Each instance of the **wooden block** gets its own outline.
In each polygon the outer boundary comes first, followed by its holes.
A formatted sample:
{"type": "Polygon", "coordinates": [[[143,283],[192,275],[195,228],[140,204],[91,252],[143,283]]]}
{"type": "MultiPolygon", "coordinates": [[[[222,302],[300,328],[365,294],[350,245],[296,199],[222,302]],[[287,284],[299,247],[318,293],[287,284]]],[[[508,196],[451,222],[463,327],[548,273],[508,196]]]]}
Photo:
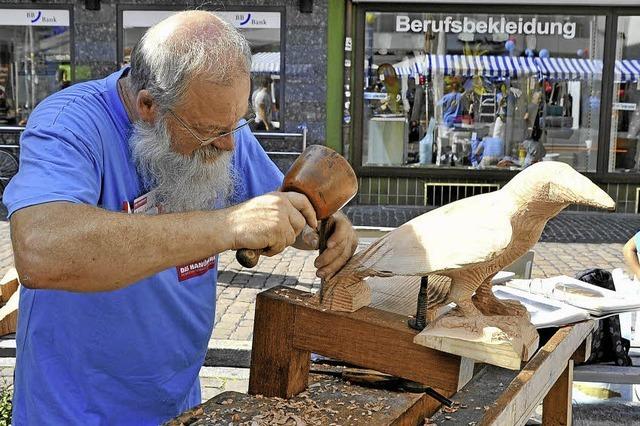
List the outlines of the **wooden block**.
{"type": "Polygon", "coordinates": [[[445,393],[458,391],[460,380],[468,380],[468,369],[462,372],[469,360],[463,361],[457,356],[433,350],[413,343],[414,336],[418,333],[406,324],[409,317],[366,307],[352,313],[337,312],[318,307],[311,294],[284,287],[276,287],[258,295],[256,313],[250,383],[250,393],[256,393],[287,397],[301,390],[301,377],[307,369],[301,367],[303,354],[316,353],[355,365],[415,381],[441,390],[445,393]]]}
{"type": "Polygon", "coordinates": [[[546,425],[571,426],[572,422],[572,395],[573,373],[573,360],[569,360],[564,371],[552,387],[549,392],[544,398],[543,403],[543,418],[542,423],[546,425]]]}
{"type": "Polygon", "coordinates": [[[595,325],[595,321],[586,321],[561,328],[536,354],[527,364],[485,414],[481,425],[524,425],[528,420],[531,414],[556,381],[566,369],[568,360],[584,340],[592,331],[595,325]]]}
{"type": "Polygon", "coordinates": [[[293,346],[294,326],[298,305],[288,302],[285,298],[271,297],[269,292],[264,292],[257,295],[250,372],[249,393],[287,398],[297,394],[305,389],[307,384],[310,362],[310,351],[296,348],[293,346]]]}
{"type": "Polygon", "coordinates": [[[10,268],[3,277],[0,281],[0,305],[7,303],[13,294],[18,290],[19,282],[19,278],[17,272],[15,268],[10,268]]]}
{"type": "Polygon", "coordinates": [[[344,312],[353,312],[371,303],[371,291],[367,284],[363,281],[357,281],[352,283],[338,286],[337,285],[325,290],[327,294],[323,299],[322,306],[327,309],[344,312]]]}
{"type": "MultiPolygon", "coordinates": [[[[370,277],[365,281],[371,290],[371,307],[400,314],[412,316],[416,315],[417,303],[421,280],[421,276],[395,276],[391,277],[370,277]]],[[[434,319],[440,316],[444,312],[449,310],[448,306],[441,306],[437,304],[445,300],[450,287],[451,281],[448,277],[434,274],[428,276],[427,297],[427,315],[434,319]],[[440,312],[433,312],[438,309],[440,312]]]]}
{"type": "Polygon", "coordinates": [[[407,325],[408,317],[366,307],[352,313],[319,310],[313,307],[299,309],[295,323],[294,346],[299,348],[344,361],[362,367],[368,368],[449,391],[456,391],[459,383],[461,361],[460,357],[416,345],[413,340],[417,332],[407,325]]]}
{"type": "MultiPolygon", "coordinates": [[[[520,369],[522,361],[528,361],[538,347],[539,337],[534,327],[529,323],[527,318],[507,317],[512,321],[518,320],[518,324],[509,324],[508,328],[506,322],[499,327],[498,317],[486,317],[491,319],[495,325],[483,327],[480,333],[471,333],[463,327],[451,327],[446,325],[446,321],[439,320],[431,324],[415,337],[414,342],[427,347],[473,359],[477,361],[515,370],[520,369]]],[[[446,319],[447,313],[442,319],[446,319]]]]}

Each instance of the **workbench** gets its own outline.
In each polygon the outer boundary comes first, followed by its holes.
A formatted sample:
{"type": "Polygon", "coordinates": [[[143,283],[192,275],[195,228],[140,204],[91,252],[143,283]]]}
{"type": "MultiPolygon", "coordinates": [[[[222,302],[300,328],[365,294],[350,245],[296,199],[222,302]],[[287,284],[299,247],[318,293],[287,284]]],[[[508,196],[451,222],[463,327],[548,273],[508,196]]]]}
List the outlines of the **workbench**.
{"type": "Polygon", "coordinates": [[[249,391],[250,395],[226,392],[204,403],[174,421],[171,425],[240,424],[279,424],[360,425],[418,425],[431,416],[436,423],[491,425],[523,425],[543,400],[545,424],[571,424],[571,386],[574,360],[581,363],[589,356],[590,336],[596,322],[586,321],[558,329],[519,372],[491,366],[476,365],[470,360],[414,344],[413,338],[417,332],[406,325],[408,317],[369,307],[350,313],[329,311],[314,304],[310,294],[284,287],[277,287],[259,294],[257,299],[249,391]],[[406,393],[355,386],[333,376],[311,374],[310,356],[312,352],[340,360],[349,364],[371,369],[427,385],[443,396],[454,399],[455,407],[436,413],[440,403],[424,393],[406,393]]]}
{"type": "Polygon", "coordinates": [[[319,374],[310,374],[308,389],[294,397],[287,399],[249,395],[236,392],[224,392],[165,424],[165,426],[238,425],[257,425],[261,426],[274,425],[320,425],[324,426],[337,425],[343,426],[412,425],[417,423],[413,421],[423,412],[436,410],[439,403],[422,393],[409,393],[375,389],[356,386],[335,377],[319,374]]]}

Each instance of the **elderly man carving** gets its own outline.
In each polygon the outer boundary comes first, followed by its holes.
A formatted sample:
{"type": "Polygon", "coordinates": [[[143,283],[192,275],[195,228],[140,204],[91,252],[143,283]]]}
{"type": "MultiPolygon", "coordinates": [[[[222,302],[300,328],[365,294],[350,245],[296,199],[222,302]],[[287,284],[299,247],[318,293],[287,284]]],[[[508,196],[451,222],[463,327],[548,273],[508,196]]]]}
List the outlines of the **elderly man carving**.
{"type": "MultiPolygon", "coordinates": [[[[302,194],[275,192],[283,178],[252,135],[244,119],[249,97],[250,50],[245,39],[231,26],[209,12],[195,11],[178,13],[149,29],[132,54],[131,66],[100,80],[77,84],[44,100],[33,113],[23,136],[20,171],[6,190],[4,200],[9,210],[16,268],[24,286],[20,299],[13,424],[158,424],[201,402],[198,374],[204,359],[215,318],[217,254],[231,249],[268,247],[266,254],[274,255],[290,245],[308,249],[299,237],[305,226],[317,227],[314,209],[302,194]],[[161,214],[123,214],[122,208],[155,211],[161,214]]],[[[353,253],[357,237],[343,214],[335,214],[336,226],[327,250],[316,261],[319,276],[331,277],[353,253]]]]}

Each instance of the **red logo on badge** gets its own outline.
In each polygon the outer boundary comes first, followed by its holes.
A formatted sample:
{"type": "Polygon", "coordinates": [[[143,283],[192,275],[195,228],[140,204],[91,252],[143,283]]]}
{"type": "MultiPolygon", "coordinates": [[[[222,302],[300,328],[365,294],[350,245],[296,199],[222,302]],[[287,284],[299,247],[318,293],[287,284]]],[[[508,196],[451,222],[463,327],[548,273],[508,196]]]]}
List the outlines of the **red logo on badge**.
{"type": "Polygon", "coordinates": [[[199,276],[204,274],[208,271],[212,269],[216,266],[216,256],[212,256],[197,262],[187,265],[181,266],[177,266],[176,268],[179,282],[182,282],[191,278],[199,276]]]}

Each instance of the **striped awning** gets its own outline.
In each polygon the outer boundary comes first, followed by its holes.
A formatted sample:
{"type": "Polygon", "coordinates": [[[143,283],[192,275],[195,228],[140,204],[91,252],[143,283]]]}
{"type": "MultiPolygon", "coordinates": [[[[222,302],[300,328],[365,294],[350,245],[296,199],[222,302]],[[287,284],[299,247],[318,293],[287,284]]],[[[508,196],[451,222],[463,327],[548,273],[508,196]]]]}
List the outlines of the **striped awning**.
{"type": "Polygon", "coordinates": [[[280,73],[280,52],[260,52],[253,55],[252,56],[251,73],[276,74],[280,73]]]}
{"type": "Polygon", "coordinates": [[[531,58],[487,55],[479,56],[451,55],[432,55],[427,55],[426,62],[426,66],[434,73],[445,75],[456,75],[468,77],[475,76],[502,78],[517,78],[526,75],[535,74],[536,70],[534,62],[531,58]]]}
{"type": "Polygon", "coordinates": [[[400,62],[393,65],[397,75],[400,76],[407,76],[424,75],[427,68],[425,66],[425,56],[418,56],[410,59],[406,59],[400,62]]]}
{"type": "Polygon", "coordinates": [[[616,82],[636,82],[640,80],[640,59],[634,59],[632,60],[617,60],[615,67],[615,76],[616,82]]]}
{"type": "Polygon", "coordinates": [[[563,80],[578,80],[601,79],[603,66],[601,61],[585,59],[569,58],[553,58],[555,57],[541,58],[539,57],[535,59],[540,79],[563,80]]]}
{"type": "MultiPolygon", "coordinates": [[[[540,58],[497,56],[476,56],[427,54],[409,59],[393,64],[398,76],[407,76],[424,75],[429,71],[434,74],[469,77],[474,76],[505,78],[516,78],[529,75],[536,75],[539,79],[562,80],[575,80],[602,79],[603,63],[599,60],[572,58],[558,58],[554,57],[540,58]]],[[[633,82],[640,81],[640,59],[616,60],[615,71],[615,82],[633,82]]]]}

